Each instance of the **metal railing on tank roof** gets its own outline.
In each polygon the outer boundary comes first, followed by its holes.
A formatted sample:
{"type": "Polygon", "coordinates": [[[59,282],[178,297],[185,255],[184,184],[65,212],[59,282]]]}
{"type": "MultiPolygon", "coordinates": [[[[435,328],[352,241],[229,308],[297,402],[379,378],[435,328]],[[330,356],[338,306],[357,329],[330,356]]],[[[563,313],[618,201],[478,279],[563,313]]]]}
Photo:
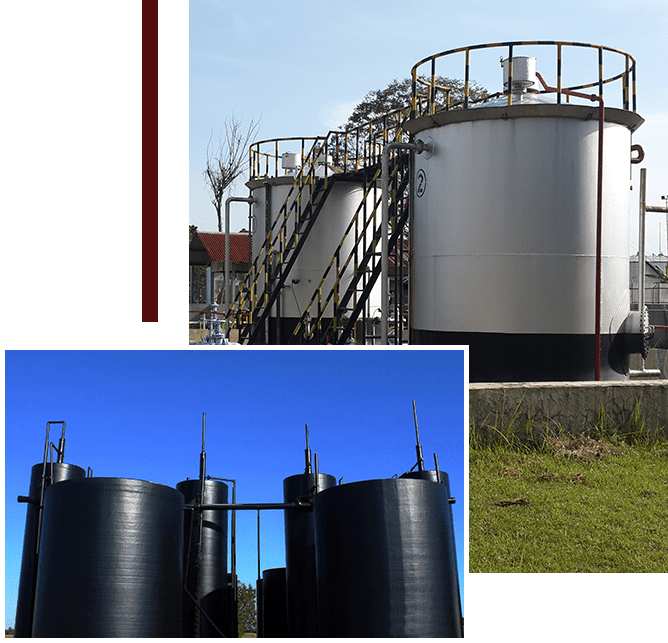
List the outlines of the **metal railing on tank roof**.
{"type": "MultiPolygon", "coordinates": [[[[621,85],[621,108],[636,111],[636,62],[632,55],[620,50],[604,46],[586,43],[561,41],[515,41],[487,44],[482,44],[448,50],[428,57],[415,64],[411,70],[412,82],[412,118],[457,108],[464,109],[507,94],[508,105],[513,104],[513,58],[517,56],[517,47],[547,46],[556,48],[556,62],[555,77],[556,81],[552,87],[544,86],[543,90],[531,90],[532,93],[556,93],[556,102],[561,104],[564,98],[569,102],[573,92],[588,88],[597,87],[599,97],[603,96],[604,86],[619,81],[621,85]],[[498,93],[489,95],[482,99],[471,100],[471,52],[478,50],[487,50],[492,48],[501,48],[507,50],[508,68],[508,89],[498,93]],[[564,83],[563,54],[565,48],[590,48],[598,51],[598,71],[593,73],[594,81],[569,86],[564,83]],[[438,84],[437,65],[443,58],[464,53],[464,98],[455,102],[449,100],[452,88],[438,84]],[[615,59],[623,58],[623,68],[607,78],[604,73],[604,51],[615,55],[615,59]],[[445,102],[441,97],[445,93],[445,102]]],[[[552,77],[543,67],[543,76],[552,77]]],[[[605,102],[610,107],[609,97],[605,102]]]]}
{"type": "MultiPolygon", "coordinates": [[[[254,142],[249,148],[250,160],[250,179],[256,179],[268,177],[274,178],[281,175],[279,168],[279,161],[285,153],[291,153],[295,156],[299,156],[299,160],[306,159],[316,141],[324,140],[320,137],[285,137],[254,142]],[[295,147],[299,147],[299,153],[294,152],[295,147]]],[[[288,174],[288,169],[283,168],[283,175],[288,174]]]]}
{"type": "Polygon", "coordinates": [[[389,142],[403,141],[405,134],[403,126],[410,115],[411,107],[408,105],[383,115],[359,126],[345,130],[332,130],[326,136],[316,137],[292,137],[271,139],[255,142],[250,146],[249,155],[250,179],[253,180],[291,175],[297,176],[304,171],[308,172],[310,165],[325,162],[330,171],[338,173],[356,172],[380,163],[383,146],[389,142]],[[283,160],[286,154],[289,155],[279,167],[279,160],[283,160]]]}

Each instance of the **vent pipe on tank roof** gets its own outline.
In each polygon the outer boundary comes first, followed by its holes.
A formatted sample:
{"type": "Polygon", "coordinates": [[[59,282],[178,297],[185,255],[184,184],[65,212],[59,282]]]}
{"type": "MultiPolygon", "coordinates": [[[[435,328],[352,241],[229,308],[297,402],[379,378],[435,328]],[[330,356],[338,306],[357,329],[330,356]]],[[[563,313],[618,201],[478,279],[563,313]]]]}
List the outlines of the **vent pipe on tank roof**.
{"type": "Polygon", "coordinates": [[[65,441],[65,432],[66,424],[64,420],[62,423],[62,432],[61,437],[59,441],[59,445],[57,450],[58,454],[57,463],[64,463],[65,441]]]}
{"type": "Polygon", "coordinates": [[[420,442],[418,428],[418,423],[416,409],[415,401],[413,401],[413,409],[415,426],[416,438],[416,445],[417,461],[418,471],[424,471],[424,461],[422,449],[420,442]]]}
{"type": "Polygon", "coordinates": [[[311,451],[309,446],[309,442],[308,425],[305,425],[306,431],[306,443],[305,456],[306,464],[305,473],[309,474],[312,473],[311,455],[311,451]]]}
{"type": "Polygon", "coordinates": [[[503,82],[504,90],[514,93],[524,93],[530,88],[538,84],[536,73],[536,57],[515,56],[517,57],[502,59],[501,64],[503,71],[503,82]],[[509,80],[512,84],[512,88],[509,90],[509,80]]]}

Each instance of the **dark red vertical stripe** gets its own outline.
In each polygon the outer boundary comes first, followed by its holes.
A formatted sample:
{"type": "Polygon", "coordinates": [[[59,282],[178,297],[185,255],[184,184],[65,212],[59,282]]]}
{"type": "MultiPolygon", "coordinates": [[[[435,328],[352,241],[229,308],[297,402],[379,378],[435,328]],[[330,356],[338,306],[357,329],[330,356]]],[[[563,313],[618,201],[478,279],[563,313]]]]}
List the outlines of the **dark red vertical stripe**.
{"type": "Polygon", "coordinates": [[[142,5],[142,322],[158,322],[158,157],[158,0],[143,0],[142,5]]]}

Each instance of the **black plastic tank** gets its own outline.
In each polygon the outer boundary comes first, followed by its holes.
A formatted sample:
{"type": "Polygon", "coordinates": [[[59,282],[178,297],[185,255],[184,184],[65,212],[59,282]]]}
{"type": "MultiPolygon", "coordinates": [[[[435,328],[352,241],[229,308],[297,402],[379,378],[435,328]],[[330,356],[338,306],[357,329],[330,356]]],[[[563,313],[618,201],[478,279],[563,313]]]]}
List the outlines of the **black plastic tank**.
{"type": "Polygon", "coordinates": [[[182,635],[183,496],[176,488],[138,480],[114,478],[87,478],[79,480],[67,480],[51,486],[46,490],[33,630],[34,637],[178,637],[182,635]]]}
{"type": "MultiPolygon", "coordinates": [[[[428,470],[409,472],[402,475],[401,478],[418,479],[427,480],[445,485],[449,492],[449,479],[448,474],[442,471],[428,470]]],[[[453,497],[448,505],[450,533],[450,538],[453,545],[450,549],[452,557],[451,565],[454,570],[458,569],[457,564],[454,529],[454,523],[452,513],[452,504],[455,500],[453,497]]],[[[458,587],[457,596],[460,597],[459,582],[458,587]]],[[[458,574],[457,581],[458,583],[458,574]]],[[[461,601],[460,608],[461,610],[461,601]]]]}
{"type": "MultiPolygon", "coordinates": [[[[300,509],[285,509],[286,577],[289,637],[318,637],[317,601],[316,588],[315,534],[313,511],[300,509]]],[[[284,481],[284,502],[289,503],[296,502],[298,498],[307,498],[316,492],[316,485],[319,492],[337,485],[335,477],[327,474],[304,473],[288,477],[284,481]]]]}
{"type": "Polygon", "coordinates": [[[274,568],[263,571],[262,590],[262,617],[263,621],[262,636],[266,638],[288,638],[286,583],[286,568],[274,568]]]}
{"type": "Polygon", "coordinates": [[[37,540],[39,525],[39,507],[41,495],[43,474],[44,474],[45,488],[55,483],[70,479],[86,478],[86,471],[79,466],[56,462],[52,463],[48,462],[45,470],[43,462],[32,467],[28,498],[20,499],[28,502],[17,606],[15,625],[15,638],[32,636],[32,628],[38,565],[37,540]]]}
{"type": "MultiPolygon", "coordinates": [[[[184,637],[220,637],[222,633],[225,637],[236,636],[236,631],[232,634],[230,614],[231,605],[228,589],[227,556],[228,510],[205,510],[203,514],[202,527],[201,557],[198,561],[199,529],[199,512],[188,510],[185,515],[184,526],[184,573],[186,580],[186,588],[191,595],[198,598],[203,609],[212,620],[215,626],[196,608],[192,598],[184,591],[184,637]]],[[[215,480],[205,480],[203,502],[207,504],[226,504],[228,500],[228,487],[225,483],[215,480]]],[[[185,504],[192,504],[197,500],[200,487],[199,479],[182,481],[175,486],[184,496],[185,504]]]]}
{"type": "Polygon", "coordinates": [[[447,483],[437,484],[429,480],[400,478],[356,482],[325,490],[314,498],[318,599],[319,636],[324,637],[462,637],[462,627],[459,588],[455,560],[449,489],[447,483]]]}

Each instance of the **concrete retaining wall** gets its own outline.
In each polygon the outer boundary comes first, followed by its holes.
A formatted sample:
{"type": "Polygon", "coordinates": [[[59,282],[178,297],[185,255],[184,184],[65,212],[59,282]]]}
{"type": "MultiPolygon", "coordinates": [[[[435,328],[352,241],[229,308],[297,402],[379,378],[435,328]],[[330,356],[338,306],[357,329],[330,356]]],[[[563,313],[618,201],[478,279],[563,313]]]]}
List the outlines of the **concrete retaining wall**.
{"type": "Polygon", "coordinates": [[[577,434],[589,431],[603,415],[605,429],[620,432],[637,431],[640,427],[651,436],[659,435],[668,436],[668,380],[642,380],[625,382],[563,382],[541,383],[477,383],[469,385],[469,422],[481,437],[500,437],[499,432],[507,431],[521,438],[526,437],[527,431],[548,425],[556,431],[560,429],[568,433],[577,434]]]}

